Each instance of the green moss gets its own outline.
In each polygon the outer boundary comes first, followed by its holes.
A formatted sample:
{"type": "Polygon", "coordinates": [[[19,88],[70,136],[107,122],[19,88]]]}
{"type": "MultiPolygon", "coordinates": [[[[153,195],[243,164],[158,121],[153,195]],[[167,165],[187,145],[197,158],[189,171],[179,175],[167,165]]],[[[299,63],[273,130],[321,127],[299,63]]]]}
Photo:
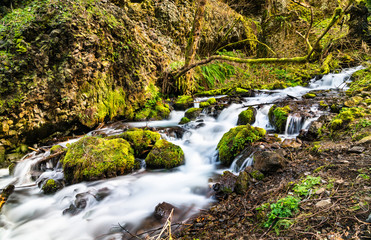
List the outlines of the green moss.
{"type": "Polygon", "coordinates": [[[262,173],[258,170],[253,170],[250,174],[254,179],[259,180],[263,180],[264,178],[264,174],[262,173]]]}
{"type": "Polygon", "coordinates": [[[237,125],[241,125],[252,124],[255,122],[255,112],[256,110],[252,107],[250,107],[246,110],[241,112],[238,117],[237,125]]]}
{"type": "Polygon", "coordinates": [[[216,102],[217,102],[215,98],[210,98],[206,101],[211,105],[216,104],[216,102]]]}
{"type": "Polygon", "coordinates": [[[337,130],[346,127],[352,122],[358,118],[363,117],[365,114],[363,109],[361,108],[354,107],[352,108],[342,108],[340,112],[336,117],[331,120],[330,125],[330,126],[332,130],[337,130]]]}
{"type": "Polygon", "coordinates": [[[266,133],[264,129],[256,127],[253,127],[248,124],[230,129],[227,133],[224,134],[222,138],[218,144],[217,148],[219,151],[219,159],[224,166],[229,166],[237,155],[246,147],[253,142],[257,141],[263,137],[266,133]]]}
{"type": "Polygon", "coordinates": [[[192,106],[194,101],[192,97],[193,96],[186,95],[182,95],[181,97],[180,95],[174,103],[174,109],[179,110],[184,110],[192,106]]]}
{"type": "Polygon", "coordinates": [[[58,145],[54,145],[50,150],[50,154],[53,154],[64,150],[64,148],[62,146],[58,145]]]}
{"type": "Polygon", "coordinates": [[[145,160],[147,168],[155,169],[164,168],[168,168],[166,169],[173,168],[179,166],[184,163],[184,155],[183,151],[180,147],[165,140],[162,139],[157,141],[153,148],[148,155],[145,160]]]}
{"type": "Polygon", "coordinates": [[[135,157],[141,158],[145,158],[148,152],[161,137],[159,133],[148,130],[140,129],[131,129],[119,135],[118,136],[128,141],[133,149],[134,149],[134,153],[135,157]]]}
{"type": "Polygon", "coordinates": [[[282,107],[278,107],[275,105],[273,105],[270,109],[268,114],[270,123],[272,124],[279,133],[283,133],[285,131],[286,123],[289,113],[291,110],[289,106],[282,107]]]}
{"type": "Polygon", "coordinates": [[[179,124],[183,125],[181,124],[185,124],[191,121],[186,117],[183,117],[179,123],[179,124]]]}
{"type": "Polygon", "coordinates": [[[303,98],[307,99],[311,99],[316,97],[316,94],[312,93],[308,93],[304,95],[303,98]]]}
{"type": "Polygon", "coordinates": [[[43,185],[42,190],[44,193],[45,194],[52,194],[59,190],[59,188],[60,188],[58,183],[54,180],[52,179],[48,179],[50,180],[46,180],[48,181],[43,185]]]}
{"type": "Polygon", "coordinates": [[[195,120],[200,114],[202,112],[202,108],[192,108],[188,109],[185,113],[185,117],[191,120],[195,120]]]}
{"type": "Polygon", "coordinates": [[[371,65],[367,68],[356,72],[352,75],[352,80],[354,81],[350,84],[349,88],[346,92],[347,95],[349,96],[353,96],[360,93],[364,91],[370,91],[371,89],[371,65]]]}
{"type": "Polygon", "coordinates": [[[67,183],[77,183],[83,181],[89,181],[112,177],[132,172],[134,168],[134,152],[129,143],[125,140],[120,138],[107,140],[103,138],[87,136],[72,144],[68,148],[66,155],[62,161],[65,177],[67,183]]]}
{"type": "Polygon", "coordinates": [[[206,101],[207,102],[201,102],[199,106],[201,107],[199,108],[204,108],[210,106],[210,103],[206,101]]]}

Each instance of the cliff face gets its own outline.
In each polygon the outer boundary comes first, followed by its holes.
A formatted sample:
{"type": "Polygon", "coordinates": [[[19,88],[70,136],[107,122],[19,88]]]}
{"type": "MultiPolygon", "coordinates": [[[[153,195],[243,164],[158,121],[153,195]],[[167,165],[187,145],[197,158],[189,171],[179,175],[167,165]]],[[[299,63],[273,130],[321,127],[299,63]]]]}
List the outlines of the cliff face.
{"type": "MultiPolygon", "coordinates": [[[[140,111],[145,107],[154,107],[154,104],[162,104],[158,93],[157,80],[169,65],[179,62],[183,59],[182,53],[191,29],[195,7],[194,1],[147,0],[143,1],[109,0],[48,0],[30,1],[14,1],[14,5],[5,1],[1,3],[0,48],[0,134],[2,149],[11,149],[22,143],[34,143],[59,131],[84,127],[90,128],[105,120],[120,119],[143,119],[151,117],[140,111]]],[[[219,46],[232,40],[241,40],[249,36],[255,36],[253,22],[235,12],[225,4],[215,1],[210,1],[206,9],[207,17],[201,44],[201,52],[205,54],[219,46]]]]}

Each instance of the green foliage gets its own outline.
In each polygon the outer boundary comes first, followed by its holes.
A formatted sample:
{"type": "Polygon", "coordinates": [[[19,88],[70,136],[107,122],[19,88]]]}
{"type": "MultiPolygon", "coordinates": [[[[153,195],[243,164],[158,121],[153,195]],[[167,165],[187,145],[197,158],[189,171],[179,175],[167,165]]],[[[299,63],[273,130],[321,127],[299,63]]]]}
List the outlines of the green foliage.
{"type": "Polygon", "coordinates": [[[178,146],[163,139],[159,139],[156,143],[145,159],[146,165],[148,168],[155,169],[164,168],[168,169],[173,168],[179,166],[184,163],[184,154],[182,149],[178,146]]]}
{"type": "Polygon", "coordinates": [[[68,148],[66,155],[62,161],[65,177],[67,183],[77,183],[83,181],[87,181],[96,180],[104,178],[114,177],[120,175],[131,172],[134,168],[134,152],[129,143],[125,140],[120,138],[114,139],[106,139],[99,137],[95,137],[87,136],[72,144],[68,148]]]}
{"type": "Polygon", "coordinates": [[[235,68],[231,65],[224,62],[214,62],[216,63],[209,64],[201,67],[201,73],[204,78],[206,81],[207,85],[210,89],[214,87],[216,83],[224,83],[224,82],[235,74],[235,68]]]}
{"type": "Polygon", "coordinates": [[[300,196],[307,196],[313,186],[320,184],[321,180],[321,177],[314,177],[309,175],[303,180],[302,180],[300,184],[296,184],[293,189],[295,193],[299,195],[300,196]]]}
{"type": "Polygon", "coordinates": [[[223,135],[222,139],[218,142],[217,148],[219,151],[219,159],[224,166],[229,166],[237,155],[246,147],[253,142],[257,141],[263,137],[266,133],[264,129],[256,127],[253,127],[248,124],[233,128],[223,135]]]}
{"type": "Polygon", "coordinates": [[[289,218],[293,216],[294,214],[298,212],[300,199],[297,198],[292,196],[288,196],[280,199],[275,203],[270,204],[270,210],[271,210],[267,215],[268,220],[264,223],[264,227],[269,227],[273,224],[275,223],[274,227],[273,228],[278,236],[279,232],[279,231],[281,227],[287,228],[292,225],[292,221],[291,221],[287,219],[281,219],[284,218],[289,218]]]}

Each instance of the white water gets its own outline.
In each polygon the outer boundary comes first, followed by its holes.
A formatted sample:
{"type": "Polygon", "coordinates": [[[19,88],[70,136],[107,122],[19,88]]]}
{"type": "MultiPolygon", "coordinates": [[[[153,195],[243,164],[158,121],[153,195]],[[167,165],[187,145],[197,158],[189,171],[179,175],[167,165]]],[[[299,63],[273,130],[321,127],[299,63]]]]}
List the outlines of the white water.
{"type": "MultiPolygon", "coordinates": [[[[252,98],[246,98],[244,104],[233,104],[222,112],[217,119],[206,116],[202,117],[204,125],[197,129],[188,129],[182,139],[176,139],[165,136],[168,140],[182,147],[185,154],[186,164],[172,171],[158,171],[152,172],[140,171],[136,173],[111,179],[93,182],[76,184],[65,188],[50,196],[44,196],[36,186],[27,186],[33,183],[30,179],[30,169],[32,164],[49,153],[39,155],[31,154],[17,165],[14,177],[4,175],[4,170],[0,170],[0,186],[3,187],[12,182],[16,181],[16,190],[4,207],[0,216],[0,240],[83,240],[102,239],[121,239],[120,234],[114,233],[119,223],[123,226],[130,224],[138,225],[144,219],[152,213],[156,205],[164,201],[183,209],[193,206],[193,212],[205,207],[211,200],[205,194],[209,179],[216,171],[216,147],[223,134],[236,125],[238,116],[248,105],[265,104],[257,107],[257,113],[255,125],[272,130],[268,120],[268,112],[271,105],[277,100],[290,96],[299,98],[304,94],[312,90],[333,88],[338,86],[357,69],[353,69],[337,74],[329,74],[319,81],[313,82],[308,88],[299,87],[277,90],[273,93],[265,91],[252,98]],[[75,216],[61,214],[75,201],[76,194],[88,192],[87,207],[75,216]],[[101,201],[97,201],[93,196],[98,191],[105,188],[111,193],[101,201]]],[[[169,120],[161,121],[134,123],[128,123],[132,127],[141,127],[176,126],[185,112],[173,111],[169,120]]],[[[123,130],[107,128],[99,130],[108,134],[118,134],[123,130]]],[[[245,159],[243,165],[246,166],[252,163],[252,157],[245,159]]],[[[308,127],[309,123],[305,122],[300,128],[308,127]]],[[[291,135],[298,134],[296,129],[291,135]]],[[[59,145],[65,146],[66,142],[59,145]]]]}

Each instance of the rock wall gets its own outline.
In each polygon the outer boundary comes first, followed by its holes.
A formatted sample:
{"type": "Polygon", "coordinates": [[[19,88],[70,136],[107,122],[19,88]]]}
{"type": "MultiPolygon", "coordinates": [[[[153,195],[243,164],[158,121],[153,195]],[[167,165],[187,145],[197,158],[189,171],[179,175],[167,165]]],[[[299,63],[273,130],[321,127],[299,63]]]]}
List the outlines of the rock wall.
{"type": "MultiPolygon", "coordinates": [[[[87,130],[101,122],[116,119],[135,119],[135,114],[145,107],[148,101],[158,96],[157,82],[162,73],[174,63],[181,62],[188,35],[191,29],[195,7],[195,1],[159,0],[130,1],[126,0],[76,0],[54,1],[48,0],[30,1],[18,5],[12,10],[4,5],[1,17],[3,24],[0,28],[0,139],[2,146],[7,152],[22,143],[33,144],[47,137],[56,136],[62,131],[66,135],[78,130],[87,130]]],[[[216,48],[221,41],[242,40],[248,35],[254,37],[253,22],[231,10],[227,5],[214,0],[210,0],[206,10],[206,21],[200,48],[204,54],[216,48]],[[233,24],[232,32],[226,23],[233,24]]]]}

